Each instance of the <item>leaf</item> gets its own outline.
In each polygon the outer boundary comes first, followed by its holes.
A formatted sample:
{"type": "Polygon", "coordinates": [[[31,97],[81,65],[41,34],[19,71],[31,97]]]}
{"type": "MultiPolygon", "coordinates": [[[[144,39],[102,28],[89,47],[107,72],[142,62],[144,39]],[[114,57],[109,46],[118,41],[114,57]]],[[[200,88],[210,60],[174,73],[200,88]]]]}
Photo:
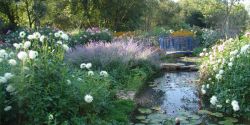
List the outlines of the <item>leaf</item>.
{"type": "Polygon", "coordinates": [[[209,114],[209,115],[213,113],[207,110],[200,110],[199,109],[198,114],[209,114]]]}
{"type": "Polygon", "coordinates": [[[210,114],[211,115],[217,117],[223,117],[223,114],[218,112],[210,114]]]}
{"type": "Polygon", "coordinates": [[[225,121],[232,121],[230,122],[234,123],[238,122],[238,119],[231,117],[225,117],[225,119],[224,117],[225,121]]]}
{"type": "Polygon", "coordinates": [[[136,119],[141,120],[145,120],[146,118],[146,116],[136,116],[136,119]]]}
{"type": "Polygon", "coordinates": [[[152,110],[151,109],[143,108],[139,108],[138,111],[143,114],[148,114],[152,113],[152,110]]]}
{"type": "Polygon", "coordinates": [[[224,125],[234,125],[233,122],[229,121],[225,120],[227,121],[219,121],[219,124],[224,125]]]}
{"type": "Polygon", "coordinates": [[[194,120],[196,120],[200,119],[200,116],[196,115],[189,115],[191,116],[187,116],[194,120]]]}

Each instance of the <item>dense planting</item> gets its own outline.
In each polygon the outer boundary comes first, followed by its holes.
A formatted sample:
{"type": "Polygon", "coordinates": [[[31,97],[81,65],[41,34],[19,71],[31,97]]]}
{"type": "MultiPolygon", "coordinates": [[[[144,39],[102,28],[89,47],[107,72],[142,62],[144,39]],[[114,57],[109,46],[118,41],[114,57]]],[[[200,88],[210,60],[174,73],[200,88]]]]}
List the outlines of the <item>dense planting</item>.
{"type": "MultiPolygon", "coordinates": [[[[125,66],[121,67],[124,63],[119,58],[115,58],[115,62],[107,63],[107,65],[102,65],[94,60],[85,60],[79,61],[76,67],[65,62],[65,58],[64,56],[66,52],[71,53],[72,50],[68,45],[70,37],[65,33],[61,31],[56,32],[51,35],[41,34],[38,31],[31,34],[23,31],[19,33],[19,38],[23,41],[18,43],[13,43],[13,48],[0,49],[0,88],[0,123],[3,124],[84,124],[115,124],[128,124],[129,119],[128,115],[133,109],[134,105],[132,101],[126,101],[120,100],[114,97],[115,92],[114,85],[118,83],[120,79],[117,77],[125,75],[129,71],[135,74],[131,74],[125,76],[130,78],[123,84],[130,82],[131,88],[136,89],[149,75],[153,73],[152,65],[149,64],[139,63],[139,59],[146,57],[153,53],[145,51],[145,55],[141,55],[142,57],[137,60],[134,58],[129,58],[126,63],[127,66],[129,61],[135,61],[134,67],[131,71],[125,66]],[[126,71],[124,74],[119,74],[124,70],[111,70],[112,64],[110,63],[116,63],[121,68],[125,67],[126,71]],[[138,66],[141,68],[136,68],[138,66]]],[[[126,53],[126,51],[122,50],[122,52],[126,53]]],[[[91,54],[94,58],[94,53],[91,54]]],[[[85,55],[87,58],[92,59],[85,55]]],[[[102,58],[102,56],[97,58],[102,58]]]]}
{"type": "Polygon", "coordinates": [[[159,65],[159,54],[157,53],[157,49],[147,46],[145,44],[138,41],[134,41],[133,39],[126,40],[121,39],[117,40],[114,40],[110,43],[97,42],[93,42],[83,46],[78,46],[66,55],[66,60],[76,65],[77,66],[81,64],[81,62],[91,62],[95,65],[95,69],[104,69],[110,72],[110,73],[117,82],[113,87],[126,87],[131,89],[137,89],[141,86],[142,82],[149,78],[157,69],[159,65]]]}
{"type": "Polygon", "coordinates": [[[250,104],[248,100],[250,97],[250,78],[249,76],[250,72],[249,68],[250,68],[250,41],[248,37],[244,37],[237,39],[231,39],[224,41],[219,44],[213,46],[210,50],[204,49],[200,55],[203,56],[203,60],[200,71],[200,79],[202,84],[201,89],[203,96],[203,101],[209,102],[214,109],[227,113],[232,113],[238,115],[242,115],[245,117],[249,117],[250,104]]]}

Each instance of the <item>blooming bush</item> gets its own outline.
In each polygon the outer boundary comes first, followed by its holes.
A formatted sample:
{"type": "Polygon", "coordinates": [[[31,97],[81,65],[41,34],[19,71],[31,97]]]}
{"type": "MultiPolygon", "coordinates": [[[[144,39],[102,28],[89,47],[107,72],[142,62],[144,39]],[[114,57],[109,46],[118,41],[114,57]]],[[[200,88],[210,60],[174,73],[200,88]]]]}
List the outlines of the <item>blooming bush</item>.
{"type": "MultiPolygon", "coordinates": [[[[5,34],[1,35],[0,36],[0,40],[1,40],[10,45],[10,46],[14,43],[18,43],[22,42],[24,36],[26,38],[28,34],[33,34],[33,33],[38,31],[30,29],[24,28],[20,28],[15,31],[10,31],[5,34]],[[22,32],[24,33],[21,33],[22,32]]],[[[51,36],[56,32],[58,31],[50,28],[41,28],[39,31],[39,33],[47,36],[51,36]]]]}
{"type": "MultiPolygon", "coordinates": [[[[104,69],[110,72],[111,76],[113,76],[116,80],[118,82],[116,86],[123,85],[127,86],[128,81],[137,81],[132,79],[137,78],[141,80],[153,74],[153,73],[158,65],[159,61],[159,56],[156,49],[149,46],[145,46],[143,43],[137,42],[132,39],[128,41],[119,39],[109,43],[97,42],[93,42],[83,46],[78,46],[71,51],[67,53],[66,58],[67,61],[72,63],[77,66],[81,64],[81,62],[92,62],[97,70],[100,69],[104,69]]],[[[136,84],[140,84],[138,83],[133,83],[130,85],[136,84]]]]}
{"type": "MultiPolygon", "coordinates": [[[[102,30],[94,27],[95,28],[90,28],[85,31],[81,31],[76,33],[72,35],[68,35],[68,46],[70,46],[72,47],[79,44],[85,44],[92,41],[98,41],[109,42],[112,40],[112,36],[109,30],[107,29],[102,30]]],[[[18,43],[22,41],[23,37],[27,37],[27,34],[32,34],[38,31],[30,29],[22,29],[22,28],[16,31],[11,31],[4,35],[0,35],[0,40],[1,40],[10,45],[11,45],[14,43],[18,43]],[[23,33],[20,32],[23,31],[23,33]]],[[[42,28],[38,30],[40,34],[42,34],[45,36],[49,37],[53,37],[58,38],[59,33],[57,32],[60,31],[55,29],[49,28],[42,28]]]]}
{"type": "Polygon", "coordinates": [[[201,45],[205,47],[210,47],[214,45],[219,39],[221,39],[223,35],[219,31],[208,29],[202,29],[201,40],[201,45]]]}
{"type": "Polygon", "coordinates": [[[250,42],[249,38],[243,37],[240,39],[230,39],[219,44],[212,46],[211,50],[203,49],[203,52],[199,55],[203,57],[203,61],[200,70],[201,90],[203,97],[204,102],[210,102],[213,107],[220,111],[228,113],[233,113],[244,116],[249,117],[250,108],[250,104],[248,100],[250,97],[250,76],[249,78],[250,70],[250,42]]]}
{"type": "Polygon", "coordinates": [[[102,30],[96,27],[91,27],[93,28],[89,28],[85,31],[81,31],[76,34],[72,35],[72,39],[70,43],[70,46],[73,46],[81,44],[86,44],[93,41],[97,41],[110,42],[112,40],[112,36],[109,30],[107,29],[102,30]]]}
{"type": "MultiPolygon", "coordinates": [[[[0,49],[0,124],[12,125],[17,124],[21,125],[32,124],[108,124],[110,120],[117,121],[111,117],[106,120],[105,115],[110,113],[110,107],[112,107],[114,99],[110,85],[114,83],[107,71],[92,70],[92,63],[83,64],[79,64],[77,68],[73,68],[68,64],[64,62],[64,55],[66,51],[70,51],[71,49],[67,44],[70,38],[67,34],[61,31],[58,31],[49,36],[36,32],[29,34],[25,31],[18,33],[23,42],[13,43],[13,49],[9,48],[5,49],[0,49]]],[[[119,121],[122,122],[129,122],[127,121],[119,121]]]]}

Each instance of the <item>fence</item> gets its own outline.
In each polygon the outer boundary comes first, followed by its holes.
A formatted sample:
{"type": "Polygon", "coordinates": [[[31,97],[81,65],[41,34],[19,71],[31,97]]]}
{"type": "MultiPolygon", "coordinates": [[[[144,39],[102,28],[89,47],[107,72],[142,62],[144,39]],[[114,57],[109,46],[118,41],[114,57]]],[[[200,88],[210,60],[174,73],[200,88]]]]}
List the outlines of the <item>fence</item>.
{"type": "Polygon", "coordinates": [[[198,40],[194,40],[196,39],[190,36],[186,37],[176,37],[168,36],[166,37],[162,36],[160,37],[159,38],[159,42],[160,48],[166,51],[191,51],[196,47],[198,42],[196,41],[198,40]]]}

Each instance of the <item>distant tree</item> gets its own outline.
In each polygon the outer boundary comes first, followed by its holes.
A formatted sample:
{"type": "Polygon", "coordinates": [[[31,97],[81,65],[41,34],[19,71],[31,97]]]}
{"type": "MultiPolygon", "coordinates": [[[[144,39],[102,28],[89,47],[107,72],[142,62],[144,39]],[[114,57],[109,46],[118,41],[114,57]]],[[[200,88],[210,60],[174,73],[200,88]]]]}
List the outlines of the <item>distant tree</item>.
{"type": "Polygon", "coordinates": [[[205,19],[203,15],[200,11],[195,11],[191,13],[192,14],[186,17],[186,22],[191,26],[207,27],[206,26],[206,25],[204,21],[205,21],[205,19]]]}
{"type": "Polygon", "coordinates": [[[129,30],[133,30],[141,26],[142,18],[145,8],[145,6],[146,0],[102,0],[100,4],[100,14],[103,21],[106,27],[109,27],[116,31],[129,30]]]}
{"type": "Polygon", "coordinates": [[[41,18],[45,16],[47,8],[45,2],[45,0],[21,0],[23,1],[20,1],[24,3],[24,7],[28,18],[29,27],[32,28],[33,24],[34,24],[35,27],[39,27],[40,26],[40,22],[41,18]]]}
{"type": "Polygon", "coordinates": [[[16,27],[18,23],[17,24],[18,20],[18,16],[17,9],[18,9],[16,3],[17,2],[19,1],[16,0],[1,0],[0,3],[0,14],[1,12],[0,16],[2,15],[2,17],[0,17],[0,18],[4,19],[3,18],[3,16],[6,16],[8,20],[7,20],[9,24],[10,27],[14,28],[16,27]]]}

